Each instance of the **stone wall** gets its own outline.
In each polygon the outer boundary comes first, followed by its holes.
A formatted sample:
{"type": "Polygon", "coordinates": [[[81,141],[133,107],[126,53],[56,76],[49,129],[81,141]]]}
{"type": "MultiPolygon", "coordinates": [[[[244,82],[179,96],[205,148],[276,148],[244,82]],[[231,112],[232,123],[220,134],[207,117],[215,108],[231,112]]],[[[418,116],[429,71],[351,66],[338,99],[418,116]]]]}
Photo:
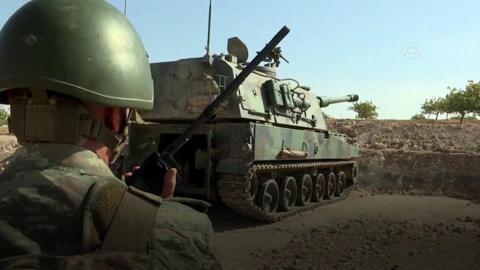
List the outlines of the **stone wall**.
{"type": "Polygon", "coordinates": [[[359,186],[372,192],[413,194],[424,195],[443,195],[476,201],[480,201],[480,124],[475,121],[461,126],[454,122],[439,122],[425,121],[421,122],[409,121],[378,120],[374,121],[350,120],[333,120],[328,123],[333,130],[357,136],[361,152],[361,157],[359,161],[360,171],[360,179],[359,186]]]}
{"type": "Polygon", "coordinates": [[[360,166],[360,186],[375,192],[379,192],[427,195],[444,195],[452,197],[474,200],[480,200],[480,155],[476,154],[427,152],[413,151],[383,150],[363,149],[361,151],[362,156],[359,162],[360,166]]]}

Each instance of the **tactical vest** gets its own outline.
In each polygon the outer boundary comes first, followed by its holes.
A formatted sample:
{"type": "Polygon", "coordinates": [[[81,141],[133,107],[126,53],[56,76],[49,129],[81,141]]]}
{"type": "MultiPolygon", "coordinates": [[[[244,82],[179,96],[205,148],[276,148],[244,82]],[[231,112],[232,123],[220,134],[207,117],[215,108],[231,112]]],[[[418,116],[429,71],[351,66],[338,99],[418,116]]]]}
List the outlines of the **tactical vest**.
{"type": "Polygon", "coordinates": [[[148,261],[147,252],[147,247],[156,219],[157,210],[162,202],[161,198],[118,183],[107,181],[98,181],[90,189],[85,201],[83,224],[82,249],[84,253],[72,256],[24,255],[0,260],[0,269],[146,269],[148,261]]]}

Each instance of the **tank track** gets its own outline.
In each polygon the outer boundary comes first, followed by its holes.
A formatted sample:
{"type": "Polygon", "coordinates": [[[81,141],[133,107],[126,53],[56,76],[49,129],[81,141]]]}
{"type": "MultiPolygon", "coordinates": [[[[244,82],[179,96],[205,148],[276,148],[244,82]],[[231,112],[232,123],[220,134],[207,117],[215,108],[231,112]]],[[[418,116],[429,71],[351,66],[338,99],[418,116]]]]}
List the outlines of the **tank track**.
{"type": "Polygon", "coordinates": [[[348,197],[349,193],[353,190],[354,183],[349,184],[345,189],[342,197],[335,197],[330,199],[317,202],[311,202],[304,206],[296,206],[288,212],[267,213],[255,204],[249,195],[248,188],[251,180],[256,173],[267,171],[278,171],[303,169],[305,170],[329,168],[355,164],[355,161],[351,160],[347,161],[325,162],[298,162],[287,164],[264,163],[252,165],[249,169],[248,174],[244,175],[221,175],[218,184],[219,191],[222,201],[228,206],[239,213],[248,217],[265,222],[276,222],[322,206],[332,204],[343,200],[348,197]]]}

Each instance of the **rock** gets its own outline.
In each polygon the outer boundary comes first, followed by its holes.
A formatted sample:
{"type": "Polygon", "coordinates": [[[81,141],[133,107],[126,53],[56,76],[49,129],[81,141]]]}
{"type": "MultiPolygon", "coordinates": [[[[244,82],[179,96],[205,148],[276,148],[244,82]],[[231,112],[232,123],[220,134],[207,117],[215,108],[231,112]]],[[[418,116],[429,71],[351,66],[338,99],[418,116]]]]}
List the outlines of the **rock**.
{"type": "Polygon", "coordinates": [[[356,258],[356,257],[353,253],[349,253],[345,255],[345,259],[346,258],[350,260],[352,260],[356,258]]]}
{"type": "Polygon", "coordinates": [[[458,227],[454,227],[451,231],[455,233],[462,233],[463,231],[463,229],[462,228],[457,226],[458,227]]]}
{"type": "Polygon", "coordinates": [[[340,230],[336,228],[332,228],[330,231],[330,233],[335,234],[339,234],[342,232],[340,230]]]}
{"type": "Polygon", "coordinates": [[[359,224],[359,225],[363,225],[364,224],[364,220],[360,219],[357,219],[353,221],[359,224]]]}
{"type": "Polygon", "coordinates": [[[372,146],[372,148],[377,149],[386,149],[387,147],[388,146],[383,143],[374,143],[372,146]]]}
{"type": "Polygon", "coordinates": [[[365,244],[361,247],[365,250],[369,250],[368,251],[372,249],[372,246],[368,244],[365,244]]]}

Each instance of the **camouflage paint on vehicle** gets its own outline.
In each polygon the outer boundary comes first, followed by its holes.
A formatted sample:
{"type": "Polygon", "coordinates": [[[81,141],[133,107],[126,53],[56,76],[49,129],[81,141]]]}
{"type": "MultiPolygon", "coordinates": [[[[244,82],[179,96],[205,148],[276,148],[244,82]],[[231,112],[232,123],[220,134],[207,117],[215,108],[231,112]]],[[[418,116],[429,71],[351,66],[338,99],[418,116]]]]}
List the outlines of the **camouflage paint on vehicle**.
{"type": "MultiPolygon", "coordinates": [[[[255,161],[268,161],[286,159],[284,154],[282,158],[282,151],[286,150],[295,153],[297,159],[310,160],[346,160],[358,157],[359,149],[351,144],[352,139],[342,134],[316,132],[311,130],[299,130],[256,123],[220,123],[213,125],[205,125],[201,130],[197,131],[196,136],[204,136],[209,141],[215,142],[208,147],[209,166],[215,165],[215,173],[241,174],[246,172],[249,166],[255,161]]],[[[174,136],[180,134],[189,124],[166,124],[162,125],[148,124],[133,124],[130,136],[130,156],[136,158],[130,158],[127,168],[134,166],[136,161],[144,159],[153,151],[163,144],[160,134],[164,136],[169,135],[174,136]]],[[[186,151],[182,151],[178,158],[181,160],[186,151]]]]}
{"type": "MultiPolygon", "coordinates": [[[[194,120],[207,105],[216,98],[219,92],[227,86],[241,71],[241,67],[236,61],[235,57],[231,55],[221,55],[213,57],[212,65],[204,58],[183,59],[175,62],[155,63],[151,64],[156,99],[153,111],[142,111],[141,115],[144,120],[155,122],[170,121],[181,121],[194,120]]],[[[320,108],[320,105],[315,95],[303,88],[296,88],[295,95],[305,95],[305,100],[310,106],[301,117],[290,111],[272,107],[268,99],[269,94],[264,86],[265,82],[272,80],[276,82],[281,82],[286,85],[289,80],[279,80],[275,78],[275,69],[270,67],[259,67],[238,89],[237,94],[232,96],[217,112],[216,121],[238,119],[267,122],[298,127],[311,128],[318,130],[327,130],[320,108]]]]}

